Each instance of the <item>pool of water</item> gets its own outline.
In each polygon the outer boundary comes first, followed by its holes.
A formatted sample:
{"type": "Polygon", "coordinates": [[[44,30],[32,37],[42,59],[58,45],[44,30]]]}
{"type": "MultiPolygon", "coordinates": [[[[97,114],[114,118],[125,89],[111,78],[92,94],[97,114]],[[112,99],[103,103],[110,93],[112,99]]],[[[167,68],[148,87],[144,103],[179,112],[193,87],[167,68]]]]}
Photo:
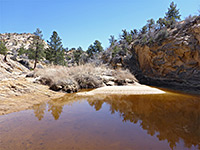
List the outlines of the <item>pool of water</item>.
{"type": "Polygon", "coordinates": [[[29,110],[13,113],[6,115],[0,116],[0,150],[25,150],[29,149],[36,150],[44,149],[57,150],[65,150],[69,149],[82,150],[129,150],[136,149],[143,150],[150,149],[155,150],[182,149],[200,149],[200,96],[196,95],[189,95],[171,92],[167,92],[166,94],[158,95],[134,95],[130,96],[122,95],[104,95],[92,97],[81,97],[74,94],[68,94],[62,98],[51,100],[48,102],[35,105],[29,110]]]}

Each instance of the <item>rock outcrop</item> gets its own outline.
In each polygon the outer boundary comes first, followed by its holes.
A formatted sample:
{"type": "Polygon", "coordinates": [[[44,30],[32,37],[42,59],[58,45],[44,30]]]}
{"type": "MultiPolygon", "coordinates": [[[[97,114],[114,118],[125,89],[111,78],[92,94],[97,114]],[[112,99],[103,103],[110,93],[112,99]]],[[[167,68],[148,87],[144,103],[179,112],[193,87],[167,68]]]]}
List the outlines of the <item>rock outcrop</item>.
{"type": "MultiPolygon", "coordinates": [[[[5,42],[5,45],[9,51],[13,52],[16,51],[23,46],[26,49],[28,49],[32,43],[33,41],[34,34],[28,33],[2,33],[4,34],[0,34],[0,40],[5,42]]],[[[48,44],[44,41],[43,40],[44,44],[44,48],[48,48],[48,44]]]]}
{"type": "Polygon", "coordinates": [[[159,85],[168,85],[177,87],[190,88],[200,89],[200,16],[187,23],[185,22],[181,22],[180,25],[173,29],[167,29],[169,34],[167,38],[160,43],[154,43],[150,45],[132,45],[133,56],[131,60],[134,66],[130,66],[130,67],[134,73],[134,69],[142,75],[141,81],[148,84],[159,85]]]}
{"type": "Polygon", "coordinates": [[[12,60],[8,55],[7,60],[7,62],[4,62],[3,58],[5,57],[2,55],[0,55],[0,81],[9,79],[10,78],[15,79],[21,76],[25,76],[25,73],[29,72],[29,69],[28,69],[21,64],[17,62],[12,60]]]}

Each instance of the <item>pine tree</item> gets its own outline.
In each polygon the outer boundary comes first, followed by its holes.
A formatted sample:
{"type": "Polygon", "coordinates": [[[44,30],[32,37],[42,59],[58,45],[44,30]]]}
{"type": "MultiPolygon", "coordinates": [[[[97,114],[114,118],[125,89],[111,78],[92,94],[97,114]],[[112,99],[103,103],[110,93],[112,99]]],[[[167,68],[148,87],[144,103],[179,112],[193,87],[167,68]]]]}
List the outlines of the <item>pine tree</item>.
{"type": "Polygon", "coordinates": [[[165,17],[167,21],[175,20],[176,21],[180,20],[181,15],[179,13],[179,9],[175,8],[178,6],[173,2],[171,2],[170,7],[169,6],[168,10],[165,15],[167,15],[165,17]]]}
{"type": "Polygon", "coordinates": [[[49,45],[49,47],[46,52],[46,59],[50,61],[50,63],[52,63],[56,65],[65,65],[64,51],[65,51],[62,44],[61,39],[58,35],[59,34],[55,31],[53,31],[53,33],[51,37],[50,36],[50,41],[47,41],[49,45]]]}
{"type": "Polygon", "coordinates": [[[150,30],[155,26],[155,22],[154,19],[150,19],[148,20],[147,21],[147,26],[150,33],[150,30]]]}
{"type": "Polygon", "coordinates": [[[8,49],[6,47],[4,42],[2,41],[0,41],[0,54],[4,55],[4,61],[7,62],[7,55],[8,49]]]}
{"type": "Polygon", "coordinates": [[[117,41],[114,37],[114,35],[110,35],[110,40],[109,38],[110,46],[110,47],[114,46],[117,41]]]}
{"type": "Polygon", "coordinates": [[[92,43],[88,48],[88,50],[86,51],[89,57],[92,57],[94,54],[94,49],[92,43]]]}
{"type": "Polygon", "coordinates": [[[132,41],[138,37],[138,33],[137,29],[132,29],[134,30],[131,30],[132,41]]]}
{"type": "Polygon", "coordinates": [[[77,64],[79,64],[79,59],[80,61],[81,56],[83,53],[83,51],[81,47],[78,47],[77,50],[76,49],[73,53],[74,59],[77,64]]]}
{"type": "Polygon", "coordinates": [[[125,28],[124,30],[123,28],[122,32],[121,39],[126,40],[126,39],[128,35],[128,33],[125,28]]]}
{"type": "Polygon", "coordinates": [[[146,34],[147,32],[147,26],[143,26],[140,32],[142,33],[140,34],[146,34]]]}
{"type": "Polygon", "coordinates": [[[27,51],[24,47],[24,45],[23,45],[19,48],[18,53],[19,56],[27,53],[27,51]]]}
{"type": "Polygon", "coordinates": [[[86,51],[89,57],[91,57],[98,53],[103,51],[103,47],[102,47],[100,42],[97,40],[96,39],[93,45],[92,44],[89,46],[87,51],[86,51]]]}
{"type": "Polygon", "coordinates": [[[100,42],[97,40],[95,40],[94,45],[95,52],[98,53],[103,51],[103,47],[102,47],[100,42]]]}
{"type": "Polygon", "coordinates": [[[112,50],[112,57],[114,57],[121,51],[123,50],[117,45],[113,47],[112,50]]]}
{"type": "Polygon", "coordinates": [[[44,56],[44,45],[42,37],[43,37],[42,32],[38,27],[35,32],[32,34],[34,34],[33,38],[33,42],[28,50],[28,55],[29,59],[34,59],[34,65],[33,69],[35,69],[38,62],[40,60],[43,58],[44,58],[45,54],[44,56]]]}
{"type": "Polygon", "coordinates": [[[156,22],[158,26],[159,29],[164,28],[162,27],[166,26],[166,22],[165,18],[159,18],[156,22]]]}
{"type": "Polygon", "coordinates": [[[122,31],[121,39],[124,40],[129,44],[132,42],[132,35],[128,32],[125,30],[127,29],[123,30],[122,31]]]}

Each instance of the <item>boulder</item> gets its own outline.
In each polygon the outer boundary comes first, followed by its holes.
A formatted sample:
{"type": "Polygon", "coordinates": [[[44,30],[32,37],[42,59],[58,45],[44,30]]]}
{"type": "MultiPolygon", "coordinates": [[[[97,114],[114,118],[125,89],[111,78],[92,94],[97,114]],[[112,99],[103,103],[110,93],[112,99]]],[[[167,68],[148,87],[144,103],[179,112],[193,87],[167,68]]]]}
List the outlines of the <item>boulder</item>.
{"type": "Polygon", "coordinates": [[[26,67],[26,68],[31,69],[30,65],[28,60],[22,60],[24,59],[18,61],[18,62],[26,67]]]}
{"type": "Polygon", "coordinates": [[[114,86],[115,84],[115,82],[111,81],[110,81],[105,84],[108,86],[114,86]]]}

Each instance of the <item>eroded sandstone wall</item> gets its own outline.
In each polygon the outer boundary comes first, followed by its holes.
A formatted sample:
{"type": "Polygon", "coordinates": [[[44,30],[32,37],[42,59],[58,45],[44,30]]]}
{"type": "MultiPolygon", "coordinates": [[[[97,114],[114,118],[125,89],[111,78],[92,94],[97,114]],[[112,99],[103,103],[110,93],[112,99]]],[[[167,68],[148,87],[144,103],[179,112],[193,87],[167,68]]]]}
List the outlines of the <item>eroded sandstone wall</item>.
{"type": "Polygon", "coordinates": [[[136,53],[138,62],[143,75],[151,82],[156,82],[161,84],[178,85],[176,86],[192,87],[200,89],[200,17],[197,17],[196,19],[184,25],[179,28],[172,29],[168,29],[169,37],[160,44],[156,43],[150,46],[146,45],[142,46],[136,45],[138,46],[133,46],[134,52],[136,53]]]}

